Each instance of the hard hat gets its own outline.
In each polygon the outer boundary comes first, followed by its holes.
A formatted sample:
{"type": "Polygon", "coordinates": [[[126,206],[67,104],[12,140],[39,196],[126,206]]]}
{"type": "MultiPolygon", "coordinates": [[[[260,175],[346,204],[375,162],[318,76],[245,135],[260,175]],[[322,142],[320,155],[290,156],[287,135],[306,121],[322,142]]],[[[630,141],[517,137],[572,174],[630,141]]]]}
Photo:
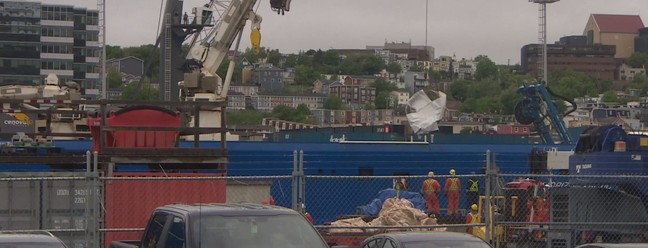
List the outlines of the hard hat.
{"type": "Polygon", "coordinates": [[[478,209],[478,205],[476,204],[472,204],[471,208],[473,211],[477,211],[478,209]]]}
{"type": "Polygon", "coordinates": [[[434,176],[434,172],[431,171],[428,173],[428,177],[433,177],[434,176]]]}
{"type": "Polygon", "coordinates": [[[455,175],[455,171],[456,170],[452,169],[448,172],[452,175],[455,175]]]}

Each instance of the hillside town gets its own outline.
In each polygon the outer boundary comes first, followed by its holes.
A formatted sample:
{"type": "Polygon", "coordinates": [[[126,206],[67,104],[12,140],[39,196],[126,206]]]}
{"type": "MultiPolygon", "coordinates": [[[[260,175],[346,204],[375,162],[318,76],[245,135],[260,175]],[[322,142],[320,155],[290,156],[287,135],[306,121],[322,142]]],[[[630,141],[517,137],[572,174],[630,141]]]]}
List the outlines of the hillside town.
{"type": "MultiPolygon", "coordinates": [[[[458,58],[453,55],[435,55],[434,47],[417,45],[406,42],[386,42],[381,46],[368,45],[363,49],[335,49],[336,53],[342,58],[360,54],[379,56],[385,64],[396,63],[403,69],[397,73],[390,73],[386,68],[374,75],[349,75],[323,74],[309,85],[309,93],[284,93],[280,90],[295,82],[295,69],[283,66],[288,55],[282,55],[279,65],[261,62],[253,64],[241,62],[241,82],[234,82],[230,89],[228,105],[228,111],[238,111],[248,109],[269,112],[280,105],[296,108],[303,103],[313,114],[314,123],[309,123],[276,125],[277,130],[304,127],[338,127],[359,125],[406,124],[406,105],[410,95],[419,90],[426,89],[448,91],[454,79],[475,80],[478,63],[475,58],[458,58]],[[368,102],[375,106],[377,95],[373,82],[379,79],[392,83],[399,88],[389,93],[389,109],[367,109],[368,102]],[[326,109],[324,105],[328,96],[338,96],[347,108],[338,110],[326,109]],[[442,81],[430,77],[429,72],[438,72],[451,76],[442,81]]],[[[634,53],[648,53],[648,31],[639,15],[628,15],[592,14],[585,24],[583,34],[566,35],[547,47],[547,66],[549,72],[566,68],[585,74],[597,80],[611,81],[613,89],[619,98],[640,94],[639,89],[628,88],[629,83],[637,77],[646,75],[645,67],[633,67],[629,60],[634,53]]],[[[569,128],[591,125],[618,124],[636,130],[644,128],[648,120],[644,100],[630,101],[623,105],[603,102],[603,94],[574,99],[578,109],[564,118],[569,128]]],[[[531,125],[516,124],[514,116],[460,112],[461,101],[449,101],[442,122],[456,127],[453,132],[459,132],[467,127],[473,132],[509,134],[529,134],[532,130],[531,125]]],[[[499,67],[519,74],[538,75],[541,44],[527,44],[520,49],[521,65],[499,67]]],[[[109,60],[108,68],[119,68],[124,82],[138,80],[143,74],[143,60],[134,56],[109,60]]],[[[112,91],[110,97],[119,97],[119,91],[112,91]]]]}

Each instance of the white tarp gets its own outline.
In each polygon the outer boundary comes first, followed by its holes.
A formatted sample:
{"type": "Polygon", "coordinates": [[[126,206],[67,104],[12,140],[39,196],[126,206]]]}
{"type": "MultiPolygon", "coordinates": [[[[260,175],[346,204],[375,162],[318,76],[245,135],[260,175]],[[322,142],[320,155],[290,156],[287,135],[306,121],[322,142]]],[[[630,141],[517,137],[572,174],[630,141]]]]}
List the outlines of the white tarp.
{"type": "Polygon", "coordinates": [[[407,114],[407,118],[414,132],[427,133],[438,130],[437,122],[442,119],[446,106],[446,94],[440,91],[435,92],[440,96],[433,101],[429,99],[424,91],[420,90],[411,97],[408,102],[408,106],[412,108],[415,112],[409,113],[407,114]]]}

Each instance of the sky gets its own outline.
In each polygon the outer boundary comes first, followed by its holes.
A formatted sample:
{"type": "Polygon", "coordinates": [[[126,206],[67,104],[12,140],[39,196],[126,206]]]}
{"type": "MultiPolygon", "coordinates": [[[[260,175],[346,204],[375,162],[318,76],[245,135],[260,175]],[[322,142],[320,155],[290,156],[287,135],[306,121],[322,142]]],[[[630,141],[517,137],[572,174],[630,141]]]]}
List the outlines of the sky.
{"type": "MultiPolygon", "coordinates": [[[[458,58],[472,58],[478,55],[486,55],[498,64],[517,64],[520,60],[521,46],[538,42],[538,5],[525,0],[292,0],[290,11],[281,16],[270,10],[269,0],[259,0],[257,13],[263,17],[261,46],[278,50],[283,53],[294,53],[311,49],[363,49],[368,45],[382,45],[386,42],[410,42],[414,45],[425,45],[427,32],[427,45],[435,47],[435,57],[454,54],[458,58]]],[[[158,31],[158,22],[161,0],[106,0],[106,40],[108,45],[131,46],[154,44],[158,31]]],[[[581,35],[591,13],[640,15],[648,25],[648,0],[563,0],[547,6],[547,41],[551,44],[561,37],[569,35],[581,35]]],[[[97,10],[96,0],[41,0],[46,3],[68,4],[97,10]]],[[[191,8],[208,2],[197,0],[185,0],[184,9],[190,13],[191,8]]],[[[245,29],[240,50],[249,47],[249,28],[245,29]]]]}

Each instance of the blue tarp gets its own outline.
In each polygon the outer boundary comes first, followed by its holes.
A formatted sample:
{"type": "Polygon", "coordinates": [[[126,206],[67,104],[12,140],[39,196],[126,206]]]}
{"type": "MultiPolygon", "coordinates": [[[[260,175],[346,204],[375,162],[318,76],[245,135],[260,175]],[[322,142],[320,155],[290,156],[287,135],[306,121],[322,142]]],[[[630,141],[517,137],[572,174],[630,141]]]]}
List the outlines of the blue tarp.
{"type": "MultiPolygon", "coordinates": [[[[377,198],[374,199],[370,204],[360,207],[361,214],[368,215],[374,217],[378,215],[381,210],[383,204],[386,199],[392,198],[396,197],[396,189],[384,189],[379,192],[377,198]]],[[[406,199],[410,201],[415,208],[425,211],[426,209],[426,205],[425,200],[421,194],[417,192],[405,191],[401,191],[400,194],[401,199],[406,199]]]]}

